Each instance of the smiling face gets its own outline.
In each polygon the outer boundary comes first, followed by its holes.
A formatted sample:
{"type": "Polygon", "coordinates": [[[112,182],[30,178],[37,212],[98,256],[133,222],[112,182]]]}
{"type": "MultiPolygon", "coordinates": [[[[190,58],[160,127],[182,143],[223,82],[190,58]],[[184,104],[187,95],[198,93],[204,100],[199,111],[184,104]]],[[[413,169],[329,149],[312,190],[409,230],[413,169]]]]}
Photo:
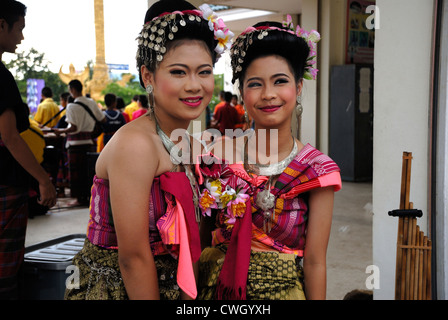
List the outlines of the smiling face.
{"type": "Polygon", "coordinates": [[[24,38],[23,34],[23,30],[25,27],[25,17],[20,16],[18,20],[13,24],[11,28],[8,24],[5,19],[0,19],[0,55],[5,52],[15,53],[17,47],[21,42],[24,38]]]}
{"type": "Polygon", "coordinates": [[[266,128],[276,128],[278,129],[285,128],[290,131],[292,114],[297,103],[297,97],[300,93],[302,88],[302,82],[297,84],[293,73],[286,60],[282,57],[271,55],[253,60],[247,68],[242,85],[242,94],[245,105],[249,114],[254,120],[257,129],[266,128]]]}
{"type": "Polygon", "coordinates": [[[165,55],[154,74],[147,70],[145,66],[142,67],[142,78],[146,87],[149,84],[153,85],[154,109],[157,116],[161,123],[171,120],[178,121],[190,121],[198,118],[209,103],[212,97],[214,87],[213,64],[211,55],[205,44],[197,40],[179,40],[165,55]]]}

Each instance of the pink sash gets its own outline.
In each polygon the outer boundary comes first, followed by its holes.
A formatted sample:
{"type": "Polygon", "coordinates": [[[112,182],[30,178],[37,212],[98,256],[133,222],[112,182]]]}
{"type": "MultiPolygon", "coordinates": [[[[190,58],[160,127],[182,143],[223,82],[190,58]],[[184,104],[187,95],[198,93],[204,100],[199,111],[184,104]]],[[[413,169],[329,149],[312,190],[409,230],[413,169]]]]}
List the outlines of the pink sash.
{"type": "Polygon", "coordinates": [[[197,289],[193,267],[193,263],[198,261],[200,256],[201,250],[198,224],[196,221],[194,204],[192,200],[193,196],[189,181],[185,174],[181,172],[169,172],[160,176],[160,187],[166,194],[167,211],[157,222],[157,227],[161,235],[162,241],[172,255],[178,257],[177,283],[182,290],[191,297],[195,299],[197,295],[197,289]],[[174,196],[174,201],[170,196],[174,196]]]}

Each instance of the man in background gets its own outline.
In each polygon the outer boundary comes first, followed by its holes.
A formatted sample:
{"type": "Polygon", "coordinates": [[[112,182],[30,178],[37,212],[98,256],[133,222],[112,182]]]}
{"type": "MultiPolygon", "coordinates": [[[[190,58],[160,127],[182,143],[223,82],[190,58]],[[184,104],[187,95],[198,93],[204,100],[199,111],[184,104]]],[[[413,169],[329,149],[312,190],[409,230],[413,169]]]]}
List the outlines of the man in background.
{"type": "Polygon", "coordinates": [[[28,202],[33,178],[37,180],[39,197],[38,203],[44,206],[53,207],[56,202],[56,190],[47,173],[38,162],[29,147],[20,134],[29,128],[29,107],[23,103],[19,90],[12,75],[1,61],[2,56],[4,52],[15,53],[17,46],[24,39],[23,32],[25,25],[26,6],[16,0],[1,0],[0,5],[0,299],[19,299],[19,287],[18,283],[19,271],[24,259],[24,248],[28,215],[28,202]]]}
{"type": "Polygon", "coordinates": [[[61,116],[56,114],[60,111],[58,105],[54,102],[52,89],[49,87],[43,87],[41,94],[42,98],[42,102],[38,106],[37,111],[33,119],[40,124],[40,127],[44,126],[51,128],[57,125],[59,120],[61,116]]]}
{"type": "Polygon", "coordinates": [[[65,128],[56,128],[52,130],[58,135],[64,133],[68,136],[66,144],[69,167],[69,180],[71,196],[77,199],[76,202],[69,204],[73,206],[88,206],[92,181],[89,175],[89,153],[96,153],[96,143],[91,136],[97,120],[105,124],[106,118],[102,111],[97,105],[95,101],[82,95],[83,86],[80,81],[75,79],[69,82],[68,86],[70,94],[74,98],[74,102],[68,104],[66,111],[66,121],[69,125],[65,128]],[[95,119],[94,119],[85,108],[91,111],[95,119]]]}

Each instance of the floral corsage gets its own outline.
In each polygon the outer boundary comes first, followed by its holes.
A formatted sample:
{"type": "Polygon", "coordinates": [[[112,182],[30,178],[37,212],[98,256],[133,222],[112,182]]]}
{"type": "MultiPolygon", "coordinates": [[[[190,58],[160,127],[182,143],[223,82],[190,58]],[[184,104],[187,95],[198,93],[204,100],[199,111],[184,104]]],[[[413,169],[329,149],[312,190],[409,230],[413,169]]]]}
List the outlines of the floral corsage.
{"type": "Polygon", "coordinates": [[[219,222],[225,224],[228,230],[233,228],[237,218],[242,218],[246,210],[246,205],[247,201],[250,197],[251,190],[249,184],[244,180],[237,176],[227,163],[223,163],[212,154],[201,155],[201,159],[196,166],[196,173],[198,176],[198,181],[200,186],[199,205],[203,216],[209,216],[210,218],[213,209],[218,210],[218,218],[219,222]]]}

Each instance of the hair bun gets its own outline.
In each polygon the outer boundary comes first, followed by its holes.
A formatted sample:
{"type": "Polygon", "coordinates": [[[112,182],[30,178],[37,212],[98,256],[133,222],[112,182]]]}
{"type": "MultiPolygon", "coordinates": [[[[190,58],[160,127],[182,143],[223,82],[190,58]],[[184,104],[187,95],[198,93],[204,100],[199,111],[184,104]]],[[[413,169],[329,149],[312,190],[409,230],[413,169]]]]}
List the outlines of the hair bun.
{"type": "Polygon", "coordinates": [[[155,3],[148,9],[146,13],[144,22],[145,24],[165,12],[181,11],[188,10],[193,10],[198,9],[190,3],[184,0],[160,0],[155,3]]]}
{"type": "Polygon", "coordinates": [[[239,78],[240,84],[245,75],[245,71],[251,62],[260,57],[272,55],[280,56],[286,59],[291,67],[297,81],[303,78],[306,70],[308,57],[310,53],[310,48],[304,38],[298,35],[289,28],[281,23],[273,21],[264,21],[247,28],[235,41],[231,50],[231,63],[233,71],[233,84],[239,78]]]}

